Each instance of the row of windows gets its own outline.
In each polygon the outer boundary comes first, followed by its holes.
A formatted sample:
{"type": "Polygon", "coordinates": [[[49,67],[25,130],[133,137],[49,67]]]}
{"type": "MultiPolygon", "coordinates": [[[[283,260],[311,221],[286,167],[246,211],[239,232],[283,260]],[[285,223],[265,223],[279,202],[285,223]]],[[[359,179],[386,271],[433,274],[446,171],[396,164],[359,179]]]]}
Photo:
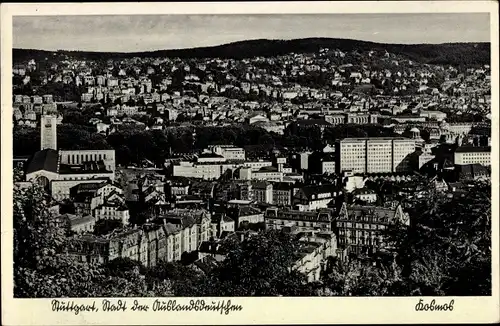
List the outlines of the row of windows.
{"type": "MultiPolygon", "coordinates": [[[[339,236],[344,236],[348,235],[353,236],[362,236],[367,237],[365,236],[373,237],[377,236],[380,232],[377,230],[372,230],[371,231],[369,227],[365,229],[343,229],[339,230],[339,236]]],[[[378,226],[379,231],[383,227],[379,226],[378,226]]],[[[373,227],[378,227],[374,225],[373,227]]]]}
{"type": "Polygon", "coordinates": [[[466,153],[458,154],[463,156],[466,157],[482,157],[486,156],[490,157],[490,154],[492,153],[486,152],[482,153],[466,153]]]}
{"type": "Polygon", "coordinates": [[[68,160],[70,164],[77,164],[86,161],[94,160],[92,161],[101,160],[106,160],[108,155],[104,154],[72,154],[70,155],[69,156],[69,160],[68,160]]]}
{"type": "Polygon", "coordinates": [[[268,224],[275,224],[279,225],[280,224],[282,225],[290,223],[294,223],[296,226],[313,227],[321,225],[325,227],[327,227],[327,225],[326,223],[320,224],[322,223],[312,222],[300,221],[280,220],[276,220],[270,219],[266,222],[268,222],[268,224]]]}

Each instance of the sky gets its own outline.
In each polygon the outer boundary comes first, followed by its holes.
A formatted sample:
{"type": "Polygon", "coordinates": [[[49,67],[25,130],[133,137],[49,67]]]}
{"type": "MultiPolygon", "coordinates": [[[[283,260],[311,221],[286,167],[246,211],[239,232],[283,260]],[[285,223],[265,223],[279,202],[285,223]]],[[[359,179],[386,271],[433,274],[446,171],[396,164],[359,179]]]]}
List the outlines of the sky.
{"type": "Polygon", "coordinates": [[[490,42],[489,13],[430,13],[425,14],[312,14],[280,15],[276,14],[258,15],[154,15],[88,16],[13,16],[13,48],[22,48],[52,50],[69,50],[127,52],[187,48],[218,45],[236,41],[265,38],[270,39],[289,39],[313,37],[324,37],[345,38],[385,43],[415,44],[420,43],[475,42],[490,42]]]}

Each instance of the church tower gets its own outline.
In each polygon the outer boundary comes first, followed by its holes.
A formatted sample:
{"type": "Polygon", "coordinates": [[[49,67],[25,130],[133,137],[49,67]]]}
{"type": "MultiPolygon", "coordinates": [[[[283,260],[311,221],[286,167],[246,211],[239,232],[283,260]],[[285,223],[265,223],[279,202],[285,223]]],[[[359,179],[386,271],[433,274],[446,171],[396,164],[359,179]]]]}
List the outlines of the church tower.
{"type": "Polygon", "coordinates": [[[57,117],[54,115],[41,115],[41,150],[50,149],[57,150],[57,117]]]}

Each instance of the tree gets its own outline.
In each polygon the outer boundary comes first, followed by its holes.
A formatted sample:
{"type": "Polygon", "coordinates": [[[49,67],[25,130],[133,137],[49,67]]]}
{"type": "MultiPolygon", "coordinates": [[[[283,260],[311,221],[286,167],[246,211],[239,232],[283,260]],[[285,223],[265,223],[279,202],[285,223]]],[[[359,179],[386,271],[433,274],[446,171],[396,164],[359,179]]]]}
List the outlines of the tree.
{"type": "Polygon", "coordinates": [[[315,294],[315,288],[308,284],[305,275],[299,272],[293,268],[299,248],[299,243],[293,240],[290,235],[277,231],[268,231],[251,237],[243,241],[231,240],[222,248],[228,252],[226,259],[207,276],[196,282],[194,288],[185,288],[175,295],[228,296],[307,296],[315,294]]]}
{"type": "Polygon", "coordinates": [[[20,156],[31,155],[40,149],[40,129],[36,128],[27,127],[21,126],[15,126],[13,132],[13,152],[14,156],[18,155],[20,156]]]}
{"type": "Polygon", "coordinates": [[[374,265],[372,261],[365,261],[358,259],[352,259],[346,262],[334,259],[330,263],[330,269],[323,277],[324,284],[330,295],[337,296],[389,296],[398,295],[400,291],[400,287],[403,285],[400,268],[394,263],[378,264],[374,265]]]}
{"type": "Polygon", "coordinates": [[[99,235],[104,235],[109,233],[115,229],[119,228],[123,226],[121,220],[100,220],[98,221],[97,221],[94,227],[94,234],[99,235]]]}
{"type": "Polygon", "coordinates": [[[17,182],[24,181],[24,173],[22,168],[18,167],[14,167],[13,172],[13,178],[14,182],[17,182]]]}
{"type": "Polygon", "coordinates": [[[129,268],[117,273],[116,269],[75,261],[70,254],[70,239],[66,238],[64,229],[60,227],[56,216],[53,216],[47,208],[50,202],[50,198],[40,186],[34,184],[30,187],[23,189],[18,187],[14,188],[14,282],[14,296],[20,298],[90,297],[160,296],[169,296],[173,294],[170,281],[147,277],[139,268],[129,268]]]}
{"type": "Polygon", "coordinates": [[[388,230],[387,238],[389,243],[394,247],[398,265],[401,266],[403,279],[409,287],[408,295],[491,295],[491,185],[487,183],[476,183],[471,185],[467,194],[463,196],[450,198],[431,191],[429,196],[424,199],[416,199],[409,207],[409,212],[412,223],[409,227],[397,225],[388,230]]]}
{"type": "Polygon", "coordinates": [[[58,135],[58,147],[60,148],[69,150],[74,149],[110,149],[111,147],[108,143],[103,135],[96,133],[92,127],[79,125],[69,124],[63,124],[59,126],[57,131],[58,135]]]}

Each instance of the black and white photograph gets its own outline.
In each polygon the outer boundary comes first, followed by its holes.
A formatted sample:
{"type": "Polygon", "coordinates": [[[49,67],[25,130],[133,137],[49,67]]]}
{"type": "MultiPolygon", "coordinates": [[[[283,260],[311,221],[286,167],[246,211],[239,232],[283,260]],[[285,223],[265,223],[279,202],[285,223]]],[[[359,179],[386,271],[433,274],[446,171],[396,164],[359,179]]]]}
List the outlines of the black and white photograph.
{"type": "Polygon", "coordinates": [[[82,298],[231,297],[237,311],[237,297],[414,297],[411,310],[453,310],[459,301],[440,297],[492,297],[492,169],[497,169],[491,147],[497,145],[492,107],[492,72],[490,12],[423,13],[165,14],[17,15],[12,17],[11,109],[3,118],[12,120],[12,156],[13,298],[82,298]],[[435,297],[431,306],[417,298],[435,297]]]}

